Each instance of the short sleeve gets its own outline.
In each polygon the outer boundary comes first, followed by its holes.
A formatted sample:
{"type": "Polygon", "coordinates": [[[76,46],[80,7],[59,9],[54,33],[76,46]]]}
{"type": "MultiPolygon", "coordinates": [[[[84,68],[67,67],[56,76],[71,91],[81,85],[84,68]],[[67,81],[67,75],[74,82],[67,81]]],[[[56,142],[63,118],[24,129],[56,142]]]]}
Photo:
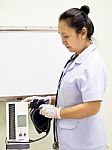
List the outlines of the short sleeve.
{"type": "Polygon", "coordinates": [[[83,102],[94,101],[101,100],[101,101],[103,100],[103,96],[107,85],[106,73],[106,69],[105,66],[104,66],[100,64],[96,65],[97,66],[93,65],[89,65],[89,67],[84,69],[83,71],[78,78],[77,83],[79,90],[80,90],[83,102]]]}

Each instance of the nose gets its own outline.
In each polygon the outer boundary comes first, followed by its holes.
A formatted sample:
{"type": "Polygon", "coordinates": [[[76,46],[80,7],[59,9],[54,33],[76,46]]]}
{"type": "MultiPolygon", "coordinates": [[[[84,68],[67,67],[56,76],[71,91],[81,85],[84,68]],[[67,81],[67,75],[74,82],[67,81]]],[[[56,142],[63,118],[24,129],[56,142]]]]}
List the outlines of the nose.
{"type": "Polygon", "coordinates": [[[62,44],[65,45],[67,44],[67,41],[63,39],[62,40],[62,44]]]}

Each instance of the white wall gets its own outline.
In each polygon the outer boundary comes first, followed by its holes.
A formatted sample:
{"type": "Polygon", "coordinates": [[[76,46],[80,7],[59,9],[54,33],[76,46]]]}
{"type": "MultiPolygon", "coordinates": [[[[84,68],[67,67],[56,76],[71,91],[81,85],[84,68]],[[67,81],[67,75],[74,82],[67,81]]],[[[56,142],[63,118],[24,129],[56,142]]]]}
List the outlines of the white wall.
{"type": "MultiPolygon", "coordinates": [[[[54,0],[56,1],[50,0],[0,0],[0,26],[57,26],[59,14],[65,10],[71,7],[79,7],[82,5],[86,4],[90,6],[91,11],[90,16],[94,23],[95,27],[95,32],[94,36],[96,40],[96,42],[105,61],[107,65],[108,71],[108,87],[106,93],[104,97],[104,105],[103,103],[104,109],[104,115],[105,123],[107,134],[109,149],[111,150],[112,148],[112,116],[112,103],[111,99],[112,95],[112,80],[111,76],[112,72],[112,64],[111,66],[112,60],[111,61],[112,52],[112,48],[111,39],[112,31],[111,27],[112,23],[112,11],[111,7],[112,5],[112,1],[110,0],[95,0],[89,1],[91,0],[86,0],[86,2],[83,0],[78,1],[76,0],[54,0]]],[[[0,121],[0,138],[3,137],[4,133],[4,128],[5,122],[0,121]]],[[[32,150],[34,150],[38,147],[39,143],[35,143],[37,144],[32,145],[32,150]]],[[[3,120],[4,114],[5,113],[1,113],[0,116],[3,120]]],[[[3,111],[4,111],[2,105],[4,105],[0,103],[2,110],[3,111]]],[[[0,150],[2,150],[5,148],[1,148],[0,150]]],[[[4,143],[3,139],[2,142],[4,143]]]]}

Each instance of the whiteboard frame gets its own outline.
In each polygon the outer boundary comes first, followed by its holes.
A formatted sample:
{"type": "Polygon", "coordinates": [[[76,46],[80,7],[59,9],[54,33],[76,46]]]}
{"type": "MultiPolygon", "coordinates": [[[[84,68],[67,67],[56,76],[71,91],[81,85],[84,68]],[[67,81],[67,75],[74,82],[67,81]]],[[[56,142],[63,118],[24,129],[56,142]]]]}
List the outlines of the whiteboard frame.
{"type": "Polygon", "coordinates": [[[50,32],[48,31],[56,32],[57,31],[57,27],[55,26],[0,26],[0,31],[45,31],[48,32],[46,31],[50,32]]]}

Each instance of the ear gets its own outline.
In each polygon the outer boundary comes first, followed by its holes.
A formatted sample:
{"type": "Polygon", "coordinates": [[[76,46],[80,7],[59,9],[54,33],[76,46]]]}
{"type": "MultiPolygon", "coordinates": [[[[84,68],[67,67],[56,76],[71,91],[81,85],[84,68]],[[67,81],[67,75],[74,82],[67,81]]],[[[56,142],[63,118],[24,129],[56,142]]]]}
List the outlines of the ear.
{"type": "Polygon", "coordinates": [[[82,39],[86,39],[87,35],[87,28],[85,27],[83,27],[81,31],[81,37],[82,39]]]}

